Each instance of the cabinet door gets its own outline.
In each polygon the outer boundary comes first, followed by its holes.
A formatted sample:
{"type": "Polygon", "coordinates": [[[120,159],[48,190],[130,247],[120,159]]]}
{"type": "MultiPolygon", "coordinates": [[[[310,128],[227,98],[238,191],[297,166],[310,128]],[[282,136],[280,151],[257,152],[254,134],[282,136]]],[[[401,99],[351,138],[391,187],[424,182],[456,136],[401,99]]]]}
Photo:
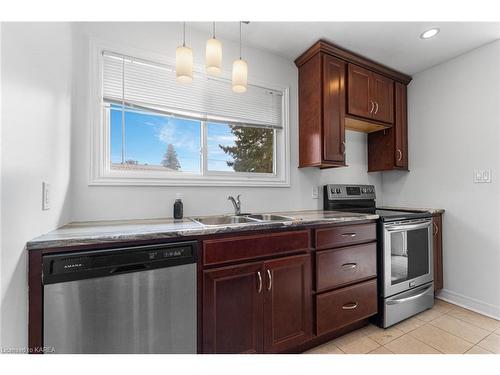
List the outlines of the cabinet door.
{"type": "Polygon", "coordinates": [[[394,135],[394,141],[395,147],[394,154],[395,166],[408,169],[408,149],[407,145],[408,143],[407,120],[407,89],[406,85],[399,83],[395,83],[395,112],[394,135]]]}
{"type": "Polygon", "coordinates": [[[345,129],[344,125],[345,109],[345,62],[328,55],[323,55],[323,150],[323,158],[327,161],[345,163],[345,129]]]}
{"type": "Polygon", "coordinates": [[[264,351],[268,353],[282,352],[294,347],[308,340],[312,334],[312,313],[311,309],[312,303],[311,274],[310,255],[298,255],[265,262],[265,282],[264,325],[264,351]]]}
{"type": "Polygon", "coordinates": [[[372,73],[371,94],[371,99],[375,105],[372,114],[372,118],[375,120],[393,124],[394,120],[394,81],[376,73],[372,73]]]}
{"type": "Polygon", "coordinates": [[[368,118],[372,118],[372,114],[374,110],[374,104],[371,98],[372,94],[371,90],[372,78],[373,73],[370,71],[352,64],[348,64],[348,112],[353,115],[368,118]]]}
{"type": "Polygon", "coordinates": [[[203,271],[203,353],[262,353],[263,339],[263,307],[264,279],[262,262],[248,264],[203,271]]]}
{"type": "Polygon", "coordinates": [[[443,264],[442,241],[442,217],[439,213],[439,215],[433,216],[433,244],[434,256],[433,260],[434,264],[434,290],[437,291],[443,289],[443,264]]]}

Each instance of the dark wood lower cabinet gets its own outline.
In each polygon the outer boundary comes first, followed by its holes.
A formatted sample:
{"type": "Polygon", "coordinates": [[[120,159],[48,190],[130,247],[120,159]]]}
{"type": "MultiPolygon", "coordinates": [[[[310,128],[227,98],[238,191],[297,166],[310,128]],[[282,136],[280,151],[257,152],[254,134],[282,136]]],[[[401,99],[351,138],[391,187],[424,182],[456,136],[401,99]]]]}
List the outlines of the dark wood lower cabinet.
{"type": "Polygon", "coordinates": [[[269,261],[212,269],[203,271],[203,353],[272,353],[284,351],[297,346],[309,339],[312,333],[311,304],[312,304],[310,254],[279,258],[269,261]]]}
{"type": "Polygon", "coordinates": [[[442,214],[437,214],[433,216],[433,244],[434,256],[433,260],[434,266],[434,290],[437,291],[443,289],[443,258],[442,235],[442,214]]]}
{"type": "Polygon", "coordinates": [[[265,291],[264,318],[264,352],[269,353],[281,352],[299,345],[311,338],[312,334],[312,308],[310,254],[272,260],[265,263],[266,282],[265,291]]]}
{"type": "Polygon", "coordinates": [[[263,349],[263,296],[262,292],[263,286],[263,262],[258,262],[203,271],[203,353],[261,353],[263,349]]]}

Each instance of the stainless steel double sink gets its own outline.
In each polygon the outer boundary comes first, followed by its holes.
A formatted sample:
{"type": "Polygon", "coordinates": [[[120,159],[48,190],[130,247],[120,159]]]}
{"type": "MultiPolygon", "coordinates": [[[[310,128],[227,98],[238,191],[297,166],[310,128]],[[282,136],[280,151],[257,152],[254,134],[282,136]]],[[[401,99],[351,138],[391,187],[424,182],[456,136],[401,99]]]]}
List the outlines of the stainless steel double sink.
{"type": "Polygon", "coordinates": [[[190,219],[196,222],[205,225],[213,225],[236,224],[248,223],[269,222],[274,222],[272,221],[281,222],[292,221],[293,218],[285,216],[270,214],[250,214],[246,215],[226,215],[212,216],[192,218],[190,219]]]}

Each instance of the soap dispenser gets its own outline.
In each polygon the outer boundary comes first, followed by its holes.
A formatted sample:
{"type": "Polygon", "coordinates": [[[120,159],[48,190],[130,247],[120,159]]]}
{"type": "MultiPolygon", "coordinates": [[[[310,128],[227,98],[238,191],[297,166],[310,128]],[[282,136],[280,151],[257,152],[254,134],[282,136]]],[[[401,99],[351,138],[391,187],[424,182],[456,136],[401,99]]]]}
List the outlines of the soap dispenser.
{"type": "Polygon", "coordinates": [[[180,193],[176,193],[176,198],[173,209],[173,216],[175,220],[179,220],[183,218],[183,209],[182,196],[180,193]]]}

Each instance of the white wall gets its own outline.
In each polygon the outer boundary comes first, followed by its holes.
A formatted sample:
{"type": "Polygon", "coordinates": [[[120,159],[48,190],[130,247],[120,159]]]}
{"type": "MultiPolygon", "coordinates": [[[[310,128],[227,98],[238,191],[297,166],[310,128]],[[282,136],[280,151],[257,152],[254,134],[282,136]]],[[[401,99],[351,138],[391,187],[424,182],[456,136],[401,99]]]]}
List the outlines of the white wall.
{"type": "Polygon", "coordinates": [[[385,204],[446,208],[444,219],[444,287],[442,297],[483,312],[500,318],[500,190],[499,186],[500,142],[500,40],[415,75],[408,91],[409,109],[409,149],[410,173],[394,172],[383,174],[383,199],[385,204]],[[473,184],[473,169],[492,169],[493,184],[473,184]]]}
{"type": "Polygon", "coordinates": [[[2,27],[1,40],[2,53],[1,58],[1,121],[2,125],[1,150],[1,262],[1,320],[2,346],[21,348],[27,346],[27,271],[25,243],[34,237],[54,229],[70,219],[70,207],[67,197],[70,180],[71,85],[72,79],[71,25],[67,23],[4,23],[2,27]],[[51,184],[51,210],[42,211],[41,185],[44,180],[51,184]]]}
{"type": "MultiPolygon", "coordinates": [[[[243,211],[273,211],[295,209],[314,209],[322,206],[321,199],[315,200],[311,199],[312,187],[324,183],[320,178],[320,171],[316,169],[298,169],[298,139],[297,120],[298,116],[297,95],[297,70],[293,62],[267,52],[247,48],[243,49],[244,58],[248,61],[250,78],[290,86],[291,164],[291,188],[191,187],[114,187],[88,186],[90,153],[89,134],[90,127],[89,92],[89,38],[97,38],[105,41],[163,54],[172,58],[181,40],[181,23],[85,23],[78,25],[76,55],[77,66],[73,124],[73,147],[72,178],[74,182],[72,219],[79,221],[84,220],[164,217],[172,215],[172,206],[176,192],[183,192],[185,215],[196,215],[226,213],[233,209],[226,195],[242,193],[243,211]]],[[[343,170],[327,172],[331,182],[356,182],[366,179],[366,143],[360,141],[364,135],[353,134],[349,132],[347,138],[347,157],[353,166],[343,170]],[[362,176],[356,175],[362,170],[362,176]]],[[[203,64],[205,43],[210,33],[201,34],[187,25],[187,43],[193,48],[195,64],[203,64]]],[[[238,45],[223,40],[223,70],[230,70],[232,61],[238,57],[238,45]]],[[[380,186],[381,179],[380,176],[369,179],[380,186]]]]}
{"type": "Polygon", "coordinates": [[[367,163],[368,158],[367,141],[367,134],[348,130],[346,133],[346,160],[347,168],[334,168],[321,170],[319,182],[320,186],[331,183],[370,184],[375,185],[377,197],[377,204],[382,205],[382,174],[378,172],[367,173],[368,166],[367,163]]]}

